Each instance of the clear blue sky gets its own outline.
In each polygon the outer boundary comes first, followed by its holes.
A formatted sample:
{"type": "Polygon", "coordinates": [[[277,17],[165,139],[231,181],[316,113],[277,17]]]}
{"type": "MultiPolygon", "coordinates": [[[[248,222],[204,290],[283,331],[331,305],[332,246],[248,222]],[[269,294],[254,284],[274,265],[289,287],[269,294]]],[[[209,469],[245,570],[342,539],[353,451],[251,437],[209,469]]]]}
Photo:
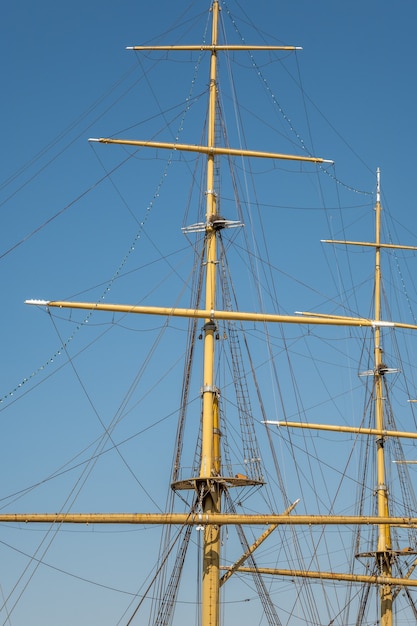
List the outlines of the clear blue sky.
{"type": "MultiPolygon", "coordinates": [[[[1,496],[8,510],[59,510],[76,479],[74,470],[14,501],[9,496],[55,472],[102,433],[101,420],[106,424],[117,411],[150,345],[150,329],[159,328],[161,322],[117,319],[118,333],[109,332],[109,342],[93,344],[93,362],[85,348],[112,325],[95,317],[92,334],[84,335],[77,326],[86,316],[64,314],[63,324],[22,303],[28,298],[62,299],[80,293],[79,299],[99,299],[120,266],[127,277],[114,283],[109,300],[171,304],[189,270],[190,253],[176,254],[186,244],[180,233],[171,239],[171,228],[179,229],[184,211],[174,193],[183,191],[181,179],[171,180],[162,187],[164,212],[151,211],[148,234],[135,241],[135,252],[130,249],[162,174],[163,159],[156,175],[131,167],[127,180],[117,173],[117,185],[127,189],[122,199],[110,184],[97,184],[105,172],[122,160],[124,152],[88,144],[87,138],[122,133],[138,139],[149,139],[148,125],[133,126],[156,113],[168,86],[167,103],[182,101],[187,94],[184,57],[150,87],[154,74],[136,84],[141,70],[135,55],[124,47],[147,42],[172,43],[171,35],[197,44],[206,18],[195,19],[208,8],[210,2],[152,2],[77,0],[71,3],[17,0],[3,8],[0,33],[3,84],[1,101],[0,280],[2,285],[1,364],[2,429],[1,496]],[[74,371],[57,352],[67,340],[72,357],[80,352],[74,371]],[[132,271],[148,264],[149,270],[139,274],[132,271]],[[161,264],[165,249],[174,255],[161,264]],[[118,377],[124,386],[120,392],[115,388],[118,377]]],[[[397,221],[404,242],[416,246],[417,228],[415,201],[417,122],[416,38],[417,6],[414,1],[385,2],[281,1],[259,0],[240,8],[229,2],[248,43],[270,41],[303,46],[290,70],[303,87],[305,100],[292,108],[289,92],[277,90],[276,97],[305,141],[323,157],[335,160],[337,176],[348,188],[373,193],[376,167],[382,168],[383,201],[397,221]],[[310,128],[303,117],[305,103],[309,111],[310,128]]],[[[122,449],[135,473],[134,480],[114,450],[105,455],[112,463],[99,462],[87,487],[81,491],[72,510],[151,510],[164,506],[165,484],[157,466],[168,470],[175,424],[170,414],[178,405],[159,406],[165,396],[180,399],[168,369],[178,360],[174,349],[168,354],[160,352],[168,373],[160,385],[156,403],[137,392],[131,413],[117,432],[117,441],[133,437],[122,449]],[[161,451],[155,452],[152,430],[141,436],[141,446],[135,446],[140,427],[148,428],[156,406],[157,419],[163,419],[161,451]],[[149,475],[156,494],[153,502],[145,493],[141,481],[149,475]]],[[[13,611],[10,622],[14,626],[86,623],[116,624],[128,602],[123,594],[106,592],[41,565],[34,575],[35,586],[24,590],[22,607],[13,611]],[[110,597],[111,611],[103,602],[110,597]]],[[[91,533],[67,532],[65,542],[53,544],[43,560],[57,567],[65,558],[64,570],[115,587],[135,591],[139,584],[134,570],[140,560],[153,558],[138,551],[144,531],[151,537],[155,530],[125,530],[100,537],[92,547],[91,533]],[[88,554],[87,563],[81,563],[82,554],[88,554]],[[130,556],[126,566],[120,556],[130,556]],[[117,568],[127,568],[119,578],[117,568]]],[[[7,596],[28,561],[10,545],[32,555],[43,536],[40,530],[3,529],[0,559],[11,574],[0,578],[2,595],[7,596]]],[[[315,247],[294,257],[294,274],[298,279],[305,268],[318,293],[324,292],[326,264],[321,257],[318,272],[311,261],[320,238],[329,236],[324,219],[312,229],[315,247]]],[[[372,205],[373,196],[351,193],[351,205],[372,205]]],[[[173,346],[183,342],[184,328],[173,323],[173,346]]],[[[291,257],[294,245],[284,238],[276,244],[291,257]]],[[[257,109],[256,95],[250,90],[248,108],[257,109]]],[[[281,205],[279,189],[273,188],[273,204],[281,205]]],[[[322,298],[311,292],[309,301],[318,306],[322,298]]],[[[201,135],[192,139],[185,127],[184,139],[198,143],[201,135]]],[[[153,385],[144,372],[143,389],[153,385]]],[[[91,447],[78,458],[84,460],[93,452],[91,447]]],[[[305,205],[311,202],[308,195],[299,198],[305,205]]],[[[299,242],[303,244],[309,232],[302,232],[299,242]]],[[[268,136],[255,135],[261,144],[268,136]]],[[[7,605],[10,611],[17,594],[7,605]]],[[[152,133],[159,128],[152,120],[152,133]]],[[[4,610],[0,622],[7,623],[4,610]]]]}

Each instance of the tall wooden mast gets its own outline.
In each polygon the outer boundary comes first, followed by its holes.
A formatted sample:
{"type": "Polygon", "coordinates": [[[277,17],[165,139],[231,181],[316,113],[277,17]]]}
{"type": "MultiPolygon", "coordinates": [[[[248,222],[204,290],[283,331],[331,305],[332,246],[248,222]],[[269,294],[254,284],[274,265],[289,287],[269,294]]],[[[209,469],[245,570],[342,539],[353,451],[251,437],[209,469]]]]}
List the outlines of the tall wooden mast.
{"type": "MultiPolygon", "coordinates": [[[[203,400],[202,419],[202,450],[200,472],[200,479],[197,483],[203,496],[202,505],[203,513],[220,513],[221,507],[222,487],[219,482],[210,482],[211,477],[218,476],[221,464],[221,452],[219,442],[220,433],[218,421],[216,390],[214,386],[214,358],[216,325],[213,319],[206,319],[203,329],[204,335],[204,360],[202,396],[203,400]]],[[[204,527],[202,587],[202,626],[218,626],[220,617],[219,604],[220,582],[220,526],[207,523],[204,527]]],[[[214,154],[207,154],[206,224],[206,287],[205,296],[206,310],[215,310],[216,303],[217,232],[213,224],[216,213],[216,192],[214,188],[214,154]]],[[[212,47],[210,65],[208,126],[207,146],[215,146],[217,85],[217,58],[218,16],[219,8],[217,0],[212,5],[213,16],[212,27],[212,47]]]]}
{"type": "MultiPolygon", "coordinates": [[[[386,366],[383,362],[383,351],[381,343],[381,327],[376,324],[374,332],[374,361],[375,427],[378,431],[386,429],[384,414],[384,400],[383,377],[386,371],[386,366]]],[[[375,210],[376,214],[375,219],[375,309],[374,317],[376,321],[381,321],[381,269],[380,265],[381,219],[380,184],[380,172],[378,168],[377,175],[377,192],[375,210]]],[[[377,513],[381,518],[389,516],[389,497],[385,475],[385,464],[384,437],[379,436],[376,440],[377,452],[377,485],[376,489],[377,499],[377,513]]],[[[381,576],[390,578],[392,574],[392,552],[390,526],[386,524],[380,524],[378,528],[378,539],[376,555],[377,569],[381,576]]],[[[392,626],[392,606],[393,600],[392,585],[387,583],[380,586],[380,600],[381,626],[392,626]]]]}

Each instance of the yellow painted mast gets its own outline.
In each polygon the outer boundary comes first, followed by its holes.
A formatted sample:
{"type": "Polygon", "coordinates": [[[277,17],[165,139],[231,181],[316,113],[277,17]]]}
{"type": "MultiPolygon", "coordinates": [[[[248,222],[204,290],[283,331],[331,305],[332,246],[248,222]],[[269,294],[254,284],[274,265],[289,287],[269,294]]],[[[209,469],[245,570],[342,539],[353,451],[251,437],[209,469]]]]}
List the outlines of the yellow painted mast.
{"type": "MultiPolygon", "coordinates": [[[[384,408],[384,393],[383,386],[384,366],[382,357],[383,351],[381,344],[381,328],[376,325],[374,333],[374,367],[375,415],[375,426],[377,430],[385,429],[384,408]]],[[[381,276],[380,253],[381,210],[380,193],[380,172],[378,168],[377,177],[377,196],[375,208],[376,216],[375,225],[375,309],[374,316],[376,320],[381,320],[381,276]]],[[[380,518],[389,517],[389,498],[385,475],[385,464],[384,437],[377,437],[376,441],[377,451],[377,511],[380,518]]],[[[376,556],[378,570],[382,577],[392,578],[392,567],[391,562],[392,554],[390,524],[380,524],[378,528],[378,542],[376,556]]],[[[393,600],[392,583],[385,583],[380,586],[380,598],[381,626],[392,626],[392,606],[393,600]]]]}
{"type": "MultiPolygon", "coordinates": [[[[214,359],[216,324],[212,319],[207,318],[203,327],[204,353],[203,382],[202,397],[203,401],[202,416],[202,447],[200,471],[200,480],[196,483],[203,497],[201,504],[203,514],[221,513],[222,488],[219,482],[211,482],[210,478],[218,475],[221,462],[221,453],[219,443],[220,434],[219,430],[216,393],[214,385],[214,359]],[[215,449],[217,454],[215,459],[215,449]]],[[[220,557],[221,543],[220,526],[215,524],[205,524],[204,528],[202,586],[202,626],[218,626],[220,619],[219,599],[220,589],[220,557]]],[[[207,310],[215,310],[216,288],[217,236],[213,223],[216,212],[216,192],[214,188],[214,164],[215,156],[211,153],[207,157],[206,222],[206,282],[205,301],[207,310]]],[[[214,1],[212,8],[212,46],[210,68],[208,126],[207,145],[215,146],[217,86],[217,53],[216,49],[218,34],[218,2],[214,1]]]]}
{"type": "MultiPolygon", "coordinates": [[[[388,370],[383,360],[381,312],[381,247],[389,247],[385,244],[381,244],[381,211],[380,188],[380,171],[378,168],[375,213],[375,242],[367,244],[375,247],[374,294],[374,369],[372,373],[374,379],[375,429],[360,429],[355,432],[374,430],[376,437],[376,479],[377,515],[381,521],[378,527],[377,545],[375,552],[376,567],[379,574],[380,612],[381,626],[393,626],[393,614],[392,610],[393,602],[392,561],[391,524],[385,521],[390,518],[388,488],[386,482],[386,460],[384,447],[386,436],[386,432],[384,409],[384,375],[388,370]]],[[[342,243],[350,245],[365,245],[361,242],[339,242],[333,241],[333,243],[342,243]]],[[[403,246],[394,246],[399,249],[403,246]]]]}
{"type": "MultiPolygon", "coordinates": [[[[380,612],[381,626],[393,626],[393,597],[392,561],[393,555],[391,537],[391,531],[388,488],[386,482],[386,461],[384,445],[387,434],[385,425],[384,406],[384,386],[383,377],[389,370],[383,361],[382,336],[381,301],[381,247],[404,248],[402,246],[395,246],[381,243],[381,212],[380,189],[380,172],[378,168],[375,213],[375,242],[371,243],[348,241],[335,241],[325,240],[329,243],[342,243],[346,245],[373,246],[375,251],[374,290],[374,369],[372,373],[374,380],[375,422],[375,429],[351,429],[352,432],[374,434],[376,438],[376,478],[377,484],[375,489],[377,500],[377,515],[380,520],[378,527],[377,545],[374,554],[379,575],[380,612]]],[[[336,428],[327,427],[328,431],[336,428]]],[[[408,249],[412,248],[403,246],[408,249]]]]}

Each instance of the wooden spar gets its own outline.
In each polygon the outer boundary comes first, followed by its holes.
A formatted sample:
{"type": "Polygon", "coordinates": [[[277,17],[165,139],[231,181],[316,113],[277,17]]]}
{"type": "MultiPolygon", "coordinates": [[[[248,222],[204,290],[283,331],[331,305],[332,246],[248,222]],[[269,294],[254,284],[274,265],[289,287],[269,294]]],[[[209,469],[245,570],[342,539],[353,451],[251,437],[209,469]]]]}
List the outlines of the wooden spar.
{"type": "Polygon", "coordinates": [[[325,163],[332,164],[333,161],[317,157],[297,155],[291,155],[280,153],[268,152],[240,149],[225,147],[216,147],[210,143],[206,146],[190,144],[183,144],[167,142],[159,142],[140,140],[131,140],[107,138],[90,138],[89,141],[110,144],[129,145],[139,147],[176,150],[183,152],[196,152],[214,156],[219,155],[252,157],[257,158],[265,158],[287,160],[317,163],[325,163]]]}
{"type": "MultiPolygon", "coordinates": [[[[275,524],[271,524],[256,540],[239,558],[234,564],[230,566],[220,580],[220,586],[222,586],[235,572],[239,570],[241,566],[249,557],[269,536],[278,526],[275,524]]],[[[293,503],[284,511],[283,515],[289,515],[299,502],[299,499],[298,499],[293,503]]]]}
{"type": "Polygon", "coordinates": [[[264,46],[246,45],[218,45],[220,44],[200,45],[179,45],[145,46],[132,46],[126,47],[126,50],[141,51],[208,51],[212,52],[221,51],[292,51],[302,50],[302,47],[294,46],[272,46],[268,45],[264,46]]]}
{"type": "Polygon", "coordinates": [[[344,525],[348,526],[357,525],[362,525],[366,526],[384,524],[412,528],[417,527],[417,517],[342,516],[316,515],[256,514],[251,515],[220,513],[195,513],[191,514],[183,513],[0,513],[0,523],[93,524],[160,525],[164,524],[173,525],[267,525],[272,524],[280,526],[302,526],[317,525],[321,526],[344,525]]]}
{"type": "Polygon", "coordinates": [[[364,575],[348,574],[336,572],[325,572],[306,570],[293,570],[257,567],[256,570],[248,567],[240,567],[237,571],[243,573],[256,573],[260,574],[287,577],[299,577],[305,579],[316,579],[336,581],[344,581],[353,583],[382,585],[387,584],[391,584],[397,586],[417,587],[417,580],[411,580],[408,578],[400,578],[371,575],[364,575]]]}
{"type": "Polygon", "coordinates": [[[25,304],[40,306],[91,310],[154,315],[219,320],[251,321],[258,322],[306,324],[366,327],[390,327],[417,330],[417,325],[404,323],[361,318],[316,314],[283,315],[249,312],[183,308],[148,306],[126,305],[103,303],[59,301],[31,299],[25,301],[25,304]]]}
{"type": "Polygon", "coordinates": [[[374,247],[390,249],[411,250],[417,250],[417,247],[413,246],[409,246],[398,244],[379,243],[371,242],[361,242],[341,240],[321,240],[322,243],[328,243],[350,245],[355,245],[363,247],[369,247],[376,248],[374,247]]]}
{"type": "Polygon", "coordinates": [[[275,425],[281,427],[306,429],[327,431],[334,432],[340,432],[365,435],[373,435],[379,437],[393,437],[402,438],[417,439],[417,433],[415,432],[382,430],[371,428],[355,427],[351,427],[340,425],[321,424],[304,422],[284,421],[278,421],[268,420],[264,423],[271,425],[275,425]]]}

